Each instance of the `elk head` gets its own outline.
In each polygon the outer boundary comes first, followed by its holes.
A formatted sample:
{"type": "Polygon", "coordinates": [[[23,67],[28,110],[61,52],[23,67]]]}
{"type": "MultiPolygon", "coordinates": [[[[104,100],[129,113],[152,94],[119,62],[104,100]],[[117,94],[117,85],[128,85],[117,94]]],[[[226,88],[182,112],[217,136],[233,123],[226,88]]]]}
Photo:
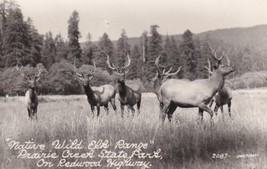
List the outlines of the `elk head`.
{"type": "Polygon", "coordinates": [[[89,83],[92,79],[94,76],[94,74],[96,70],[96,65],[94,61],[93,63],[94,67],[93,70],[87,73],[82,74],[77,72],[75,64],[75,62],[73,66],[74,71],[81,82],[83,82],[83,86],[89,85],[89,83]]]}
{"type": "Polygon", "coordinates": [[[129,54],[127,54],[127,60],[125,64],[126,65],[122,67],[116,66],[113,65],[115,64],[110,63],[110,59],[108,54],[107,57],[107,61],[106,61],[108,66],[112,71],[112,72],[118,76],[119,76],[119,77],[118,81],[120,82],[124,82],[125,78],[125,75],[130,71],[127,69],[130,65],[131,61],[129,54]]]}
{"type": "Polygon", "coordinates": [[[216,62],[214,66],[212,67],[215,69],[217,69],[221,63],[221,62],[224,57],[224,50],[219,58],[218,56],[217,58],[216,50],[214,50],[211,46],[209,42],[206,42],[208,45],[212,53],[213,58],[217,61],[216,62]]]}
{"type": "Polygon", "coordinates": [[[154,78],[152,78],[152,81],[155,89],[156,86],[160,86],[162,81],[163,81],[169,77],[170,76],[176,75],[180,70],[181,69],[181,65],[175,72],[172,72],[171,74],[172,68],[171,66],[168,71],[164,71],[167,69],[163,69],[163,71],[160,70],[159,65],[159,60],[161,56],[160,54],[156,59],[155,61],[155,65],[157,69],[157,70],[156,74],[154,78]]]}
{"type": "Polygon", "coordinates": [[[20,72],[21,76],[25,78],[27,81],[28,79],[29,87],[31,88],[35,88],[36,86],[36,81],[37,83],[40,79],[40,78],[42,71],[40,67],[38,66],[37,65],[38,73],[36,74],[32,77],[26,76],[24,72],[21,70],[23,68],[18,67],[18,64],[16,67],[16,70],[20,72]]]}

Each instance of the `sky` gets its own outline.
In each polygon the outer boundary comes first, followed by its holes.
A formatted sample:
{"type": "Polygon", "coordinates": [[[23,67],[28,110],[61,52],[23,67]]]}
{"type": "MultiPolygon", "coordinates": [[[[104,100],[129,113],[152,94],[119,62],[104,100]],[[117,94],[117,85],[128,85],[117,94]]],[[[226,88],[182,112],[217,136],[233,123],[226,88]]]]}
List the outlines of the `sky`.
{"type": "Polygon", "coordinates": [[[75,9],[79,13],[80,18],[79,29],[82,36],[80,41],[86,41],[88,32],[92,35],[92,40],[99,40],[105,31],[112,40],[117,40],[120,36],[122,29],[125,29],[128,37],[140,37],[144,30],[149,31],[151,25],[156,24],[159,26],[158,32],[164,35],[181,34],[187,29],[191,30],[194,33],[199,33],[205,31],[224,28],[241,27],[247,27],[264,24],[267,24],[267,0],[15,0],[20,6],[25,19],[29,17],[33,20],[33,22],[39,33],[44,34],[49,31],[55,34],[61,33],[65,40],[67,37],[68,20],[75,9]]]}

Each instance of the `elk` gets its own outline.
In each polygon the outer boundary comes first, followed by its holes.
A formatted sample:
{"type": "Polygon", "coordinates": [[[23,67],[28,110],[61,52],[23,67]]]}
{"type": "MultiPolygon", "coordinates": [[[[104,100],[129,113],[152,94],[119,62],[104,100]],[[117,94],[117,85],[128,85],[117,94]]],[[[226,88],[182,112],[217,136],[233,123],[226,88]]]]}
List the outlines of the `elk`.
{"type": "Polygon", "coordinates": [[[29,85],[27,90],[25,94],[25,102],[27,109],[29,118],[33,119],[35,117],[36,120],[37,118],[37,113],[38,101],[38,97],[36,91],[36,81],[37,83],[40,79],[42,71],[40,67],[38,66],[37,65],[38,72],[37,76],[35,73],[34,77],[32,77],[26,76],[24,72],[22,72],[21,68],[18,67],[18,64],[16,67],[17,71],[19,71],[22,77],[23,77],[28,81],[29,85]]]}
{"type": "Polygon", "coordinates": [[[118,81],[119,100],[120,101],[121,115],[122,119],[124,115],[124,107],[126,104],[131,111],[133,116],[135,112],[135,110],[133,106],[136,104],[137,106],[138,114],[140,114],[141,98],[141,94],[140,90],[134,90],[125,84],[125,75],[130,71],[125,69],[128,68],[130,66],[131,60],[128,54],[127,55],[127,61],[123,67],[115,66],[113,65],[115,64],[110,63],[109,54],[107,57],[107,61],[106,61],[108,66],[112,71],[115,74],[119,77],[117,83],[118,81]]]}
{"type": "MultiPolygon", "coordinates": [[[[219,106],[221,110],[221,113],[223,113],[223,105],[227,104],[228,106],[228,111],[230,118],[231,116],[231,109],[232,93],[231,88],[226,84],[224,84],[223,88],[217,93],[215,95],[211,101],[209,106],[211,107],[214,101],[216,103],[215,106],[214,111],[217,116],[217,113],[219,106]]],[[[213,58],[216,60],[215,67],[214,65],[214,69],[217,69],[220,64],[221,66],[221,61],[224,56],[224,52],[223,52],[221,57],[219,58],[216,57],[216,53],[214,49],[213,49],[209,43],[208,44],[209,48],[211,49],[213,58]]],[[[208,66],[210,67],[205,67],[209,72],[209,74],[212,74],[212,72],[209,60],[208,61],[208,66]]],[[[226,57],[227,61],[227,65],[230,66],[230,61],[227,55],[226,57]]]]}
{"type": "Polygon", "coordinates": [[[209,79],[199,79],[192,81],[188,81],[176,79],[171,79],[167,81],[162,84],[159,90],[161,97],[163,106],[162,111],[162,122],[164,122],[167,114],[170,122],[172,117],[172,116],[177,107],[178,106],[182,108],[186,108],[199,107],[199,114],[202,122],[203,120],[203,112],[205,111],[209,113],[211,117],[211,121],[213,116],[213,112],[207,105],[216,93],[221,90],[224,85],[225,77],[227,75],[234,71],[232,67],[225,65],[220,64],[216,70],[215,69],[209,79]]]}
{"type": "Polygon", "coordinates": [[[94,76],[96,69],[96,65],[94,61],[94,69],[91,71],[85,74],[86,73],[82,74],[77,72],[75,64],[74,65],[74,71],[79,79],[79,80],[83,82],[83,86],[85,93],[87,97],[88,102],[90,105],[93,116],[94,118],[95,106],[97,107],[97,117],[99,117],[100,111],[100,106],[104,106],[104,108],[107,114],[109,114],[109,110],[108,103],[110,102],[112,106],[114,111],[116,112],[117,110],[115,103],[115,98],[116,92],[115,88],[111,85],[108,84],[96,87],[91,87],[90,82],[94,76]]]}

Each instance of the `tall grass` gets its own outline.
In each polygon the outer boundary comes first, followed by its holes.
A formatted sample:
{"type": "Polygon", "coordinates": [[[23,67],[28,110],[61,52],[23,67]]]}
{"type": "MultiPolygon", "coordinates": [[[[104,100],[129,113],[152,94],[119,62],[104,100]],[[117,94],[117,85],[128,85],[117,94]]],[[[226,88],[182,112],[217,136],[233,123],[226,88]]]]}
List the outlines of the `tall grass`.
{"type": "MultiPolygon", "coordinates": [[[[214,126],[209,124],[210,116],[204,112],[204,121],[202,125],[197,123],[198,116],[197,109],[183,109],[177,108],[171,123],[165,121],[164,126],[160,125],[158,102],[156,97],[150,95],[146,96],[142,99],[141,110],[141,114],[133,117],[129,116],[122,119],[119,112],[116,115],[110,107],[110,115],[106,114],[102,107],[99,120],[93,118],[87,102],[85,96],[76,96],[60,98],[47,97],[43,97],[39,106],[38,115],[38,121],[32,121],[28,119],[25,106],[21,100],[17,98],[0,99],[0,125],[1,129],[0,152],[0,156],[1,168],[36,168],[36,160],[25,160],[17,158],[17,152],[8,149],[6,140],[7,138],[21,142],[31,140],[31,139],[38,143],[42,143],[48,146],[55,140],[71,140],[76,139],[83,140],[84,146],[93,140],[109,140],[112,144],[121,139],[131,143],[148,142],[154,139],[154,144],[150,144],[148,151],[153,151],[161,148],[162,159],[156,159],[151,161],[153,169],[158,168],[170,169],[185,168],[267,168],[267,143],[267,121],[266,106],[267,95],[256,93],[244,93],[234,92],[232,111],[233,118],[230,119],[226,110],[224,121],[220,113],[214,117],[214,126]],[[232,156],[222,159],[216,159],[212,158],[212,154],[221,154],[226,153],[232,156]],[[235,158],[241,154],[260,154],[255,158],[235,158]]],[[[118,108],[118,101],[116,100],[118,108]]]]}

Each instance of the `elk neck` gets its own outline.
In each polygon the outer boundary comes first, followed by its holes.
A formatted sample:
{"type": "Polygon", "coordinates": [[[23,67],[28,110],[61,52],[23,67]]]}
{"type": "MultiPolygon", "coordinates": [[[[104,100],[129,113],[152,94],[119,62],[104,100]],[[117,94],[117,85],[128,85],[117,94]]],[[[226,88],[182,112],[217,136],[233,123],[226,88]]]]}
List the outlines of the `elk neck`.
{"type": "Polygon", "coordinates": [[[94,97],[94,92],[91,87],[88,81],[84,86],[83,85],[86,94],[88,98],[89,98],[93,99],[94,97]]]}
{"type": "Polygon", "coordinates": [[[211,84],[211,88],[216,92],[220,90],[221,90],[224,85],[224,82],[225,78],[222,74],[221,72],[216,70],[217,71],[214,71],[212,75],[209,79],[209,81],[211,84]]]}
{"type": "Polygon", "coordinates": [[[30,100],[34,100],[35,98],[35,87],[31,86],[30,85],[28,89],[30,100]]]}
{"type": "Polygon", "coordinates": [[[125,81],[123,80],[118,80],[118,84],[119,94],[122,96],[126,95],[126,88],[125,81]]]}

